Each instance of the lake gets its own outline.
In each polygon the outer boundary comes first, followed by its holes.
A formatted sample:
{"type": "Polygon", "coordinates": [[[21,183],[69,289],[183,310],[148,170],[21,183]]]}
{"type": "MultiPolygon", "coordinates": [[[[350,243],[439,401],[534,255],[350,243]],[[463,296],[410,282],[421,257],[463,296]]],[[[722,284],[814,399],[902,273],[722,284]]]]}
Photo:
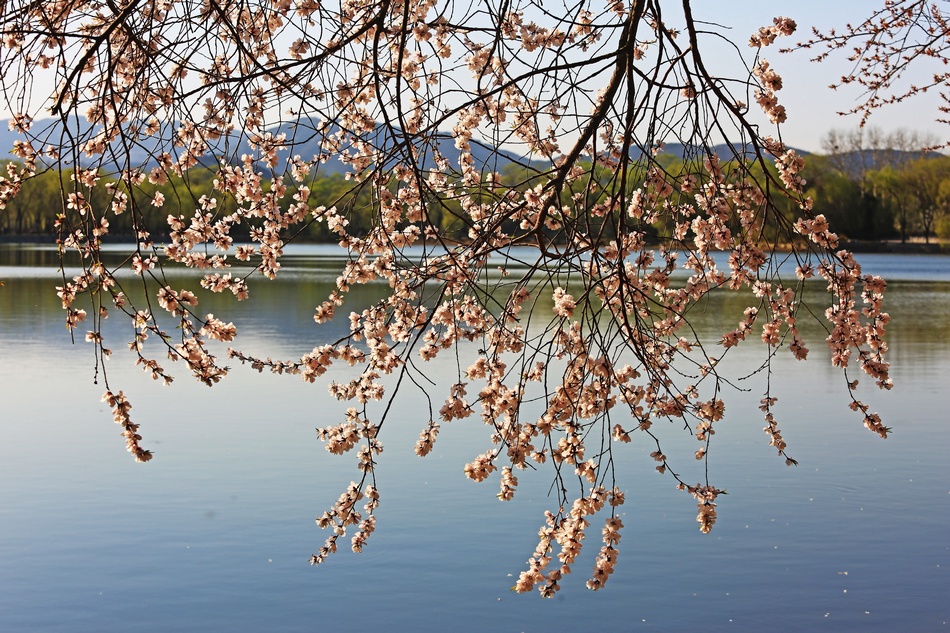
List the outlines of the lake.
{"type": "MultiPolygon", "coordinates": [[[[260,374],[240,365],[211,390],[179,371],[174,385],[162,387],[137,370],[118,342],[109,367],[110,380],[129,395],[153,462],[134,464],[95,382],[93,347],[80,341],[72,345],[56,295],[58,261],[52,248],[0,244],[0,419],[0,631],[504,631],[619,630],[937,631],[950,629],[950,415],[950,256],[859,255],[864,270],[887,277],[893,391],[881,393],[862,384],[864,398],[895,431],[886,441],[876,436],[848,408],[844,380],[828,364],[822,340],[812,331],[812,359],[800,364],[783,352],[776,360],[777,416],[798,468],[787,468],[768,445],[757,404],[762,388],[730,394],[710,462],[713,482],[730,493],[719,499],[719,520],[708,536],[696,529],[694,501],[652,470],[651,447],[637,440],[623,449],[617,475],[627,495],[618,569],[600,593],[584,589],[598,547],[600,524],[592,520],[586,551],[554,600],[509,591],[534,549],[547,501],[548,474],[520,473],[522,486],[510,503],[497,500],[497,474],[480,485],[465,478],[461,467],[490,446],[483,425],[474,418],[445,424],[433,454],[421,460],[411,450],[429,415],[416,395],[401,399],[382,436],[387,451],[378,458],[381,498],[377,529],[361,555],[342,550],[317,568],[306,563],[327,536],[313,524],[355,475],[355,455],[331,456],[317,439],[314,428],[340,422],[344,406],[327,396],[326,381],[308,384],[295,377],[260,374]]],[[[291,247],[277,282],[252,285],[253,300],[235,312],[223,298],[210,300],[208,310],[238,324],[248,352],[293,359],[323,342],[311,316],[336,275],[330,246],[291,247]]],[[[721,308],[715,302],[695,323],[710,336],[721,323],[721,308]]],[[[756,364],[763,357],[761,345],[737,348],[729,362],[756,364]]],[[[326,378],[345,378],[346,370],[334,368],[326,378]]]]}

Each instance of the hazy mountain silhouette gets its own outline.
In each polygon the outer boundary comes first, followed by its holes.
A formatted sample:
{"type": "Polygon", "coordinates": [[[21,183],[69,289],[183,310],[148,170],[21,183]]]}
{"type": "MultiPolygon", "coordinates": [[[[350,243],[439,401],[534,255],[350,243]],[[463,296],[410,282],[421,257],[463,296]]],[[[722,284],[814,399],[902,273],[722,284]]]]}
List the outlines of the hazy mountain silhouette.
{"type": "MultiPolygon", "coordinates": [[[[174,127],[166,124],[157,135],[141,139],[127,145],[115,141],[103,161],[103,168],[113,168],[118,164],[155,166],[155,156],[159,150],[169,151],[173,143],[174,127]]],[[[286,123],[268,130],[272,135],[285,134],[287,148],[279,152],[282,161],[298,155],[305,161],[322,155],[321,136],[314,121],[302,120],[295,123],[286,123]]],[[[532,165],[531,161],[513,152],[480,144],[473,139],[470,145],[475,167],[481,170],[501,171],[511,164],[532,165]]],[[[247,139],[233,133],[213,142],[208,163],[213,160],[233,164],[239,163],[242,155],[255,153],[247,139]]],[[[433,142],[423,149],[420,156],[422,169],[435,168],[433,146],[457,169],[460,154],[450,134],[442,133],[432,138],[433,142]]],[[[34,122],[31,133],[37,136],[35,147],[39,149],[49,144],[58,145],[67,128],[59,120],[47,119],[34,122]]],[[[401,151],[391,131],[379,125],[370,140],[386,149],[392,161],[383,168],[390,168],[399,162],[408,162],[411,158],[401,151]]],[[[9,152],[20,135],[8,129],[8,120],[1,120],[0,127],[0,155],[9,152]]],[[[350,169],[336,156],[327,156],[327,161],[320,166],[320,171],[327,174],[343,173],[350,169]]],[[[90,137],[91,127],[81,123],[71,127],[72,136],[76,138],[90,137]]]]}
{"type": "MultiPolygon", "coordinates": [[[[102,166],[113,169],[117,163],[152,166],[156,165],[154,157],[160,148],[167,151],[172,144],[174,126],[166,124],[158,134],[125,146],[116,142],[111,149],[112,157],[106,156],[102,166]]],[[[294,123],[286,123],[268,130],[273,135],[286,134],[288,149],[280,151],[281,161],[298,154],[303,160],[310,160],[322,153],[316,121],[302,119],[294,123]]],[[[545,169],[551,165],[548,161],[531,159],[515,152],[482,144],[473,139],[470,144],[475,167],[482,171],[489,170],[500,172],[515,164],[531,169],[545,169]]],[[[243,154],[251,154],[255,152],[246,139],[232,133],[215,142],[211,155],[221,162],[237,164],[243,154]]],[[[434,136],[429,146],[423,148],[419,157],[422,169],[433,169],[435,165],[432,149],[436,148],[457,169],[460,154],[452,137],[445,132],[434,136]]],[[[398,162],[408,163],[411,159],[400,150],[392,132],[381,126],[376,126],[374,143],[388,150],[391,160],[383,168],[392,168],[398,162]]],[[[42,142],[36,145],[58,144],[65,130],[61,122],[53,119],[35,121],[32,130],[42,142]]],[[[661,154],[678,159],[686,159],[704,154],[698,146],[675,143],[663,145],[661,154]]],[[[725,144],[718,144],[712,148],[725,160],[740,156],[751,158],[755,155],[743,146],[725,144]]],[[[0,154],[10,150],[19,136],[8,129],[7,120],[0,122],[0,154]]],[[[329,156],[319,169],[324,174],[345,173],[349,168],[336,156],[329,156]]],[[[80,137],[89,135],[91,128],[84,121],[71,127],[73,135],[80,137]]],[[[629,152],[633,159],[643,156],[646,150],[635,144],[629,152]]],[[[854,164],[860,164],[867,157],[854,157],[854,164]]],[[[800,155],[808,155],[806,151],[798,150],[800,155]]]]}
{"type": "Polygon", "coordinates": [[[939,152],[929,151],[906,151],[891,149],[866,149],[836,153],[828,156],[829,163],[852,180],[860,180],[865,173],[889,166],[898,169],[910,162],[923,158],[936,158],[941,156],[939,152]]]}

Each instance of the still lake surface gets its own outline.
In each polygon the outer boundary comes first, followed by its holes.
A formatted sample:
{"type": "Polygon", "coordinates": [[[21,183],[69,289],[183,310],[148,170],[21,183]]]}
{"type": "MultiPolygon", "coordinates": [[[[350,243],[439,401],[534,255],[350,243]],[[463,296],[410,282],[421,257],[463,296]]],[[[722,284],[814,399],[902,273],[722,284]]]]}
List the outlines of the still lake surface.
{"type": "MultiPolygon", "coordinates": [[[[781,353],[777,366],[780,426],[800,467],[788,469],[768,445],[757,404],[761,388],[730,394],[711,458],[712,482],[730,492],[719,500],[719,520],[708,536],[696,529],[694,501],[654,471],[647,443],[633,441],[617,476],[627,493],[619,566],[603,591],[584,589],[598,547],[600,524],[593,520],[584,554],[554,600],[508,591],[533,549],[547,504],[547,475],[519,474],[522,485],[512,502],[497,501],[497,476],[479,485],[464,478],[462,465],[489,447],[484,427],[475,418],[444,425],[433,455],[421,460],[411,450],[428,417],[417,395],[402,399],[382,438],[387,450],[379,459],[381,499],[377,530],[361,555],[342,550],[316,569],[306,563],[327,536],[313,524],[355,474],[355,456],[328,455],[313,428],[340,421],[343,406],[327,395],[324,382],[305,384],[296,377],[261,375],[240,365],[212,390],[179,375],[171,387],[160,387],[137,370],[117,340],[109,378],[130,396],[146,445],[157,453],[151,464],[133,463],[95,383],[92,350],[86,343],[71,344],[54,289],[59,275],[54,250],[38,246],[0,245],[0,402],[0,631],[518,631],[605,630],[950,631],[950,257],[864,254],[858,258],[867,271],[887,277],[893,391],[882,393],[865,386],[863,396],[895,432],[885,441],[866,430],[847,406],[843,379],[829,365],[816,330],[809,363],[796,363],[781,353]]],[[[246,335],[243,348],[266,356],[296,358],[324,341],[310,316],[335,276],[330,247],[302,246],[291,249],[278,281],[251,286],[256,298],[237,312],[225,300],[210,300],[208,310],[235,322],[246,335]]],[[[701,332],[721,331],[721,306],[714,305],[696,320],[701,332]]],[[[756,344],[738,348],[729,362],[758,364],[763,350],[756,344]]]]}

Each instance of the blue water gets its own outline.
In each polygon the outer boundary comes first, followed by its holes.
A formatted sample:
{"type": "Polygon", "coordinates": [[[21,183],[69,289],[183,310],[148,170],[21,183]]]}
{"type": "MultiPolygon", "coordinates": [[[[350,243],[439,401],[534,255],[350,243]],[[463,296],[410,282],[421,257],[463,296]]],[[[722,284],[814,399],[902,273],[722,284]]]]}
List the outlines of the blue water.
{"type": "MultiPolygon", "coordinates": [[[[109,378],[129,395],[145,441],[157,457],[147,465],[132,462],[103,402],[89,345],[70,343],[54,293],[55,265],[36,253],[15,265],[8,251],[0,259],[0,436],[0,631],[503,631],[620,630],[934,631],[950,629],[950,540],[950,470],[946,398],[950,370],[950,257],[862,255],[864,270],[888,277],[894,391],[863,393],[895,431],[887,441],[874,436],[846,407],[842,379],[825,363],[816,338],[812,360],[802,365],[779,355],[776,370],[780,426],[800,467],[787,469],[768,446],[757,404],[762,385],[728,395],[728,419],[720,426],[710,464],[712,480],[730,493],[720,499],[719,520],[709,536],[697,531],[694,502],[653,470],[649,445],[636,441],[622,451],[617,475],[627,494],[618,568],[603,592],[584,589],[600,537],[595,519],[584,555],[553,601],[508,591],[535,546],[547,499],[548,474],[523,473],[514,502],[497,501],[497,477],[478,485],[463,477],[463,463],[490,447],[483,425],[473,419],[444,425],[434,453],[422,460],[411,449],[428,416],[417,392],[400,401],[382,436],[386,449],[379,459],[381,499],[377,530],[361,555],[342,550],[316,569],[306,563],[327,536],[313,523],[355,475],[355,456],[330,456],[317,440],[313,428],[338,421],[344,407],[326,395],[325,386],[239,368],[212,390],[180,377],[163,389],[134,368],[118,343],[109,378]]],[[[261,288],[256,302],[233,318],[245,332],[255,332],[244,346],[263,355],[296,357],[321,341],[311,319],[313,279],[323,276],[325,247],[303,247],[287,261],[294,274],[261,288]]],[[[728,362],[757,364],[760,348],[738,348],[728,362]]]]}

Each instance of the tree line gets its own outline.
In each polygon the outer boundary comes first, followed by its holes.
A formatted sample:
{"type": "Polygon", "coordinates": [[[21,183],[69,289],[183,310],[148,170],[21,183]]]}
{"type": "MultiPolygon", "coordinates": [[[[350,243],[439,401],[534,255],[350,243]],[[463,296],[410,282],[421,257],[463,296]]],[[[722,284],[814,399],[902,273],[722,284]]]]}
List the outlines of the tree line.
{"type": "MultiPolygon", "coordinates": [[[[950,157],[918,148],[926,139],[900,129],[887,135],[875,130],[860,129],[849,132],[829,131],[823,142],[825,153],[808,155],[803,173],[815,212],[825,214],[834,230],[845,239],[863,241],[924,239],[950,239],[950,157]]],[[[181,175],[147,179],[129,193],[128,212],[109,215],[110,235],[132,237],[136,226],[162,226],[168,216],[190,218],[203,199],[215,198],[215,215],[233,213],[237,204],[233,197],[222,196],[215,188],[215,171],[195,167],[181,175]]],[[[0,235],[55,235],[56,210],[61,208],[72,188],[71,173],[49,169],[24,182],[20,195],[9,201],[0,216],[0,235]]],[[[306,182],[306,203],[312,207],[336,207],[347,220],[352,234],[365,234],[372,229],[376,209],[368,188],[340,173],[316,173],[306,182]]],[[[457,200],[443,197],[428,204],[429,221],[441,228],[446,236],[464,241],[468,229],[457,200]]],[[[511,164],[501,171],[499,183],[527,191],[541,176],[523,165],[511,164]]],[[[611,174],[607,168],[594,166],[590,187],[583,193],[594,201],[605,193],[611,174]]],[[[318,242],[334,241],[334,234],[325,223],[315,220],[302,229],[299,239],[318,242]]],[[[108,209],[120,184],[91,189],[87,203],[96,209],[108,209]]],[[[690,160],[669,155],[662,161],[669,174],[679,175],[697,170],[690,160]]],[[[604,240],[615,238],[610,223],[601,218],[591,217],[604,240]]],[[[301,186],[285,178],[284,200],[299,198],[301,186]]],[[[233,239],[247,239],[252,226],[237,227],[233,239]]],[[[790,218],[796,214],[795,205],[789,203],[781,212],[790,218]]],[[[485,196],[491,197],[492,183],[482,182],[485,196]]],[[[655,229],[656,236],[669,235],[659,224],[655,229]]]]}

